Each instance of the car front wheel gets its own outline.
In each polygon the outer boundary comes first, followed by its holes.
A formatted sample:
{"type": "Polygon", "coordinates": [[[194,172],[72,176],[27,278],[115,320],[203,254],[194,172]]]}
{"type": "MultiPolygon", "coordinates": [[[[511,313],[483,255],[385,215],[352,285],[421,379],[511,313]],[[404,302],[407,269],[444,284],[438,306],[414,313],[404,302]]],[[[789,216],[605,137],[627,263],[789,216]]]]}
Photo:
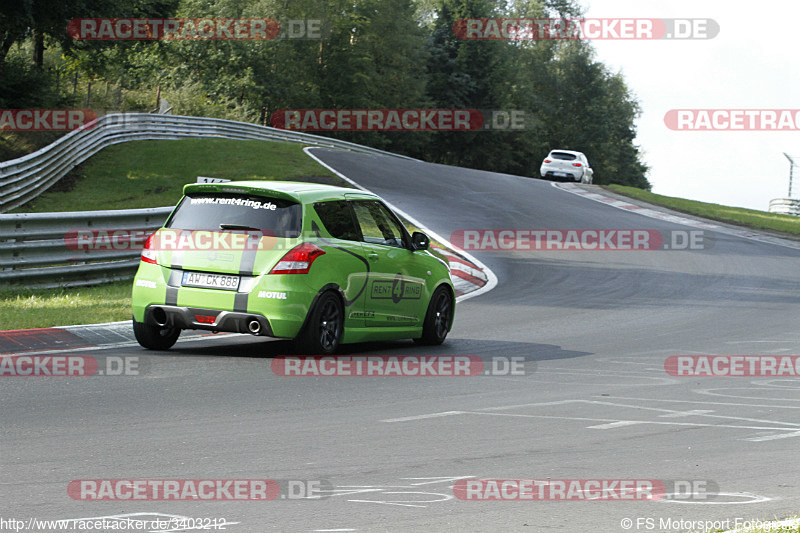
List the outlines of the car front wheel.
{"type": "Polygon", "coordinates": [[[430,301],[423,326],[422,338],[414,339],[418,344],[431,345],[438,345],[443,343],[447,335],[453,314],[453,305],[451,296],[447,287],[441,286],[434,293],[430,301]]]}

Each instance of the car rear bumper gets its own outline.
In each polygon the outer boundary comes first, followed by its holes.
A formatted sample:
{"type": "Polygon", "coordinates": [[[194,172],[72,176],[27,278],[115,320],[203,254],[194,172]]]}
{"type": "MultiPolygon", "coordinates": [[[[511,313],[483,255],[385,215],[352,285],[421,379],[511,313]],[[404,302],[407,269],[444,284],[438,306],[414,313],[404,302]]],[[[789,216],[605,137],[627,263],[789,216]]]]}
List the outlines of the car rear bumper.
{"type": "Polygon", "coordinates": [[[274,336],[272,326],[267,318],[258,314],[198,308],[167,305],[150,305],[145,312],[145,323],[152,325],[164,327],[173,327],[183,329],[195,329],[222,332],[247,333],[262,336],[274,336]]]}
{"type": "Polygon", "coordinates": [[[583,176],[583,172],[576,173],[572,172],[558,171],[548,170],[540,174],[544,177],[542,178],[567,180],[580,181],[583,176]],[[562,175],[556,175],[558,174],[564,174],[562,175]]]}

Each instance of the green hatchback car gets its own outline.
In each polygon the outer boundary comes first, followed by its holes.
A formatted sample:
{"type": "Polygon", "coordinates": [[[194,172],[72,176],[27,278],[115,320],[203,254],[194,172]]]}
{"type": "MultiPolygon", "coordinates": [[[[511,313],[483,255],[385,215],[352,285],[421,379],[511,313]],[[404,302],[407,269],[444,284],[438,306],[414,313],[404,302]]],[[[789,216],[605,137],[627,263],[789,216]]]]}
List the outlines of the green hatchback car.
{"type": "Polygon", "coordinates": [[[235,332],[296,340],[301,350],[311,354],[332,354],[340,344],[377,340],[411,338],[423,344],[441,344],[453,325],[455,296],[448,264],[429,251],[429,238],[421,232],[410,234],[397,216],[374,194],[354,189],[295,182],[243,181],[185,185],[184,195],[163,226],[146,240],[132,290],[133,328],[137,341],[147,349],[165,350],[174,345],[183,329],[235,332]]]}

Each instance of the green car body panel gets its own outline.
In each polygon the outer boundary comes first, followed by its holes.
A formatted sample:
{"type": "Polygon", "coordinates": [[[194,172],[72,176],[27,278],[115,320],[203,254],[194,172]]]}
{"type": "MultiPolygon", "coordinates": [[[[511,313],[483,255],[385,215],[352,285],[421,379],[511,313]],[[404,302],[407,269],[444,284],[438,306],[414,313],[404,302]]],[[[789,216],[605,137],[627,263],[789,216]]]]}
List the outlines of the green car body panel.
{"type": "Polygon", "coordinates": [[[217,312],[230,312],[241,318],[244,314],[267,322],[259,334],[280,338],[296,338],[300,333],[314,304],[322,293],[332,291],[340,296],[344,310],[344,327],[341,343],[421,337],[430,299],[438,287],[447,286],[455,307],[454,291],[447,263],[426,249],[411,249],[409,232],[403,227],[405,246],[388,246],[371,242],[333,237],[314,206],[334,201],[353,209],[366,209],[381,198],[367,192],[330,186],[290,182],[242,181],[207,184],[189,184],[184,187],[184,196],[165,224],[152,238],[159,243],[152,262],[141,261],[132,287],[132,307],[134,320],[141,323],[154,322],[151,314],[161,307],[183,310],[183,321],[170,323],[184,329],[249,332],[233,322],[214,321],[217,312]],[[302,212],[299,233],[282,236],[236,234],[236,227],[229,231],[216,228],[171,228],[170,224],[185,202],[219,201],[212,198],[263,198],[267,202],[298,203],[302,212]],[[274,274],[270,272],[289,251],[303,243],[310,243],[325,252],[313,259],[307,273],[274,274]],[[187,273],[209,273],[235,276],[240,279],[237,290],[185,286],[187,273]],[[232,245],[231,237],[238,238],[238,246],[232,245]]]}

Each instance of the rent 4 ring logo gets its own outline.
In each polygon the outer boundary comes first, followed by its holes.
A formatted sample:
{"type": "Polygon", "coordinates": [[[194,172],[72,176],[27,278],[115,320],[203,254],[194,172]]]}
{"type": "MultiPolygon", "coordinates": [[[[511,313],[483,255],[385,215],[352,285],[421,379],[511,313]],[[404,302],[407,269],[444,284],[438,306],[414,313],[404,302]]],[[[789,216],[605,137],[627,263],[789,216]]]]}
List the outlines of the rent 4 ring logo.
{"type": "Polygon", "coordinates": [[[86,129],[91,129],[98,117],[94,111],[86,109],[1,109],[0,114],[0,131],[69,131],[81,128],[86,129]]]}
{"type": "Polygon", "coordinates": [[[656,230],[634,229],[462,229],[451,233],[450,240],[451,245],[466,251],[497,251],[512,250],[535,251],[640,251],[665,250],[706,250],[713,247],[715,240],[714,234],[704,230],[673,230],[662,232],[656,230]]]}
{"type": "Polygon", "coordinates": [[[720,25],[712,19],[606,18],[587,18],[565,19],[543,18],[476,18],[474,19],[459,19],[454,23],[453,32],[457,38],[468,40],[649,40],[672,39],[712,39],[719,33],[720,25]]]}
{"type": "Polygon", "coordinates": [[[535,128],[537,122],[530,113],[523,110],[430,109],[284,109],[272,113],[270,120],[273,127],[281,129],[303,131],[439,131],[454,132],[527,130],[535,128]]]}
{"type": "Polygon", "coordinates": [[[407,299],[420,299],[422,292],[422,283],[412,282],[404,279],[398,274],[392,281],[384,280],[376,280],[372,282],[371,298],[376,299],[391,299],[394,303],[398,303],[402,300],[407,299]]]}

